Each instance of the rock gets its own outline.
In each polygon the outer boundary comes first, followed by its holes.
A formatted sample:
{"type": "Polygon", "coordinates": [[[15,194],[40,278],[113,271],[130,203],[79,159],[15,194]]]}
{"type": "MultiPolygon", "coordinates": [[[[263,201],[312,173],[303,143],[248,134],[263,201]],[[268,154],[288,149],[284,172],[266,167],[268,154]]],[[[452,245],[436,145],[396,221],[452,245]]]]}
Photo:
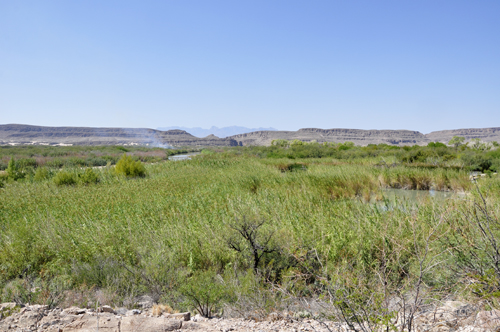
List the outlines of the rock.
{"type": "Polygon", "coordinates": [[[201,322],[206,320],[207,319],[199,314],[196,314],[192,319],[193,322],[201,322]]]}
{"type": "Polygon", "coordinates": [[[79,317],[69,324],[63,327],[63,332],[94,332],[97,330],[97,326],[99,327],[99,331],[106,332],[120,332],[120,319],[112,314],[106,313],[105,314],[93,315],[88,314],[77,316],[79,317]]]}
{"type": "Polygon", "coordinates": [[[500,327],[500,310],[493,310],[489,311],[480,311],[476,316],[476,323],[479,327],[489,329],[500,327]]]}
{"type": "Polygon", "coordinates": [[[266,320],[273,322],[278,321],[284,319],[284,317],[283,315],[279,313],[273,312],[274,313],[270,313],[267,317],[266,320]]]}
{"type": "Polygon", "coordinates": [[[127,311],[127,314],[126,312],[125,316],[129,316],[138,315],[142,313],[141,310],[135,309],[127,311]]]}
{"type": "Polygon", "coordinates": [[[154,300],[151,296],[145,295],[140,297],[136,300],[136,304],[141,307],[141,308],[146,309],[152,308],[154,304],[154,300]]]}
{"type": "Polygon", "coordinates": [[[182,322],[182,324],[181,329],[186,330],[206,330],[208,329],[207,326],[202,324],[190,321],[184,321],[186,322],[182,322]]]}
{"type": "Polygon", "coordinates": [[[67,308],[62,311],[62,314],[65,315],[78,315],[86,313],[86,311],[88,310],[77,307],[72,306],[74,307],[67,308]]]}
{"type": "Polygon", "coordinates": [[[101,306],[98,310],[100,312],[111,313],[116,314],[116,312],[109,306],[107,305],[103,305],[105,306],[101,306]]]}
{"type": "Polygon", "coordinates": [[[125,316],[127,314],[128,310],[128,309],[121,307],[123,308],[119,308],[115,310],[115,313],[118,315],[125,316]]]}
{"type": "Polygon", "coordinates": [[[190,321],[191,319],[190,312],[186,312],[182,313],[177,313],[164,315],[167,317],[171,319],[179,319],[185,321],[190,321]]]}
{"type": "Polygon", "coordinates": [[[163,317],[147,317],[140,315],[136,315],[132,316],[123,317],[121,323],[120,328],[120,332],[152,331],[156,331],[160,332],[167,331],[173,331],[181,328],[183,322],[179,320],[170,320],[163,317]]]}

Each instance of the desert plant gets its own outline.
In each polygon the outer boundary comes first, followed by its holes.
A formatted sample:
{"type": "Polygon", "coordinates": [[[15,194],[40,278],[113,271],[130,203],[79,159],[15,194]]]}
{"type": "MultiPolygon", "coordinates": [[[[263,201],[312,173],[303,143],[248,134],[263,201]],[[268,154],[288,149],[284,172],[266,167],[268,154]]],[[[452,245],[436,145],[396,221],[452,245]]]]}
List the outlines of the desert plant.
{"type": "Polygon", "coordinates": [[[147,174],[144,165],[139,161],[134,161],[131,156],[124,154],[117,163],[115,167],[116,174],[127,176],[125,177],[143,177],[147,174]]]}
{"type": "Polygon", "coordinates": [[[77,178],[75,174],[71,172],[64,170],[62,170],[58,172],[54,178],[54,183],[59,186],[66,185],[73,185],[77,183],[77,178]]]}
{"type": "Polygon", "coordinates": [[[86,168],[84,172],[80,174],[79,175],[79,181],[83,184],[94,184],[98,182],[99,182],[99,177],[97,173],[91,168],[86,168]]]}
{"type": "Polygon", "coordinates": [[[458,136],[453,136],[453,137],[448,143],[448,145],[452,145],[456,148],[457,148],[462,145],[466,138],[458,136]]]}
{"type": "Polygon", "coordinates": [[[195,308],[199,314],[205,317],[211,317],[214,311],[221,306],[223,300],[229,300],[231,296],[227,288],[224,284],[223,278],[211,270],[206,271],[198,271],[186,280],[181,287],[180,291],[186,298],[186,304],[195,308]]]}
{"type": "Polygon", "coordinates": [[[35,173],[34,178],[35,181],[42,181],[50,178],[51,174],[51,172],[45,167],[38,167],[35,173]]]}
{"type": "Polygon", "coordinates": [[[6,171],[8,175],[8,177],[14,180],[17,180],[23,177],[23,174],[19,169],[14,158],[15,157],[12,157],[9,162],[6,171]]]}
{"type": "Polygon", "coordinates": [[[253,261],[253,268],[256,272],[263,255],[272,253],[278,250],[271,245],[271,240],[273,236],[273,232],[266,232],[261,228],[266,222],[266,220],[257,220],[245,217],[241,219],[236,219],[233,223],[229,224],[229,228],[233,230],[232,234],[226,239],[229,248],[243,254],[250,254],[251,258],[253,261]]]}
{"type": "Polygon", "coordinates": [[[453,232],[443,239],[447,245],[454,249],[452,252],[455,259],[455,272],[466,280],[469,280],[474,294],[482,298],[496,301],[500,293],[500,221],[485,196],[476,183],[476,196],[471,205],[467,205],[462,207],[459,215],[446,218],[453,232]]]}

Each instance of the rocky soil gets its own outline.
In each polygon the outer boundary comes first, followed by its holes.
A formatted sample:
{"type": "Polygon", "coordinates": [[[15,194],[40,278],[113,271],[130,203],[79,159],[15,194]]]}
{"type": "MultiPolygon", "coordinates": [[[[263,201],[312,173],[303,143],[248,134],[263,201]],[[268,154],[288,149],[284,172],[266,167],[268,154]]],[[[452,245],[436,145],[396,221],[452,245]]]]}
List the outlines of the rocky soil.
{"type": "MultiPolygon", "coordinates": [[[[100,306],[97,310],[72,307],[64,309],[57,308],[51,309],[43,305],[33,305],[20,307],[13,303],[2,303],[0,307],[0,331],[13,331],[24,332],[28,331],[75,332],[105,331],[112,332],[129,332],[142,331],[146,332],[196,330],[201,331],[239,332],[254,331],[268,332],[275,331],[348,331],[348,325],[342,323],[311,318],[299,318],[288,313],[273,313],[264,321],[247,320],[238,318],[218,318],[206,319],[198,315],[191,317],[190,313],[171,314],[164,312],[155,312],[151,308],[143,310],[128,310],[124,308],[112,308],[108,306],[100,306]]],[[[456,301],[448,301],[441,307],[431,310],[420,312],[415,321],[416,331],[462,331],[473,332],[500,331],[500,310],[484,311],[476,310],[474,306],[456,301]]]]}

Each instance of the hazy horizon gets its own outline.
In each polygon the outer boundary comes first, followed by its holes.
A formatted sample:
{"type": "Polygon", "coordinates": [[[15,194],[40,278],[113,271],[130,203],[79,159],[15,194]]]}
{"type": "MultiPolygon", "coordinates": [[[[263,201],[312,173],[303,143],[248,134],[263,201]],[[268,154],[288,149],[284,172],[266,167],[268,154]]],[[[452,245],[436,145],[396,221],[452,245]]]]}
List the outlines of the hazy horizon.
{"type": "MultiPolygon", "coordinates": [[[[398,128],[394,129],[388,128],[370,128],[366,129],[362,128],[330,127],[331,128],[323,127],[305,127],[296,129],[262,128],[251,128],[243,126],[236,126],[238,125],[223,127],[211,126],[207,128],[199,127],[170,126],[166,127],[161,126],[159,127],[137,127],[131,126],[127,127],[119,126],[89,126],[67,125],[62,125],[58,126],[52,125],[42,125],[23,123],[0,123],[0,125],[9,125],[13,124],[18,125],[39,126],[46,127],[70,127],[109,128],[140,129],[150,129],[164,131],[178,129],[188,131],[193,129],[198,130],[224,129],[236,127],[241,128],[250,129],[254,131],[260,131],[264,130],[275,131],[296,131],[302,129],[310,128],[327,130],[332,129],[340,129],[363,130],[393,130],[397,131],[399,130],[416,131],[425,135],[434,132],[451,130],[474,129],[481,129],[500,128],[500,126],[480,127],[465,127],[446,129],[440,129],[427,132],[409,128],[398,128]]],[[[202,138],[206,136],[198,136],[202,138]]],[[[245,132],[251,132],[250,130],[245,132]]]]}

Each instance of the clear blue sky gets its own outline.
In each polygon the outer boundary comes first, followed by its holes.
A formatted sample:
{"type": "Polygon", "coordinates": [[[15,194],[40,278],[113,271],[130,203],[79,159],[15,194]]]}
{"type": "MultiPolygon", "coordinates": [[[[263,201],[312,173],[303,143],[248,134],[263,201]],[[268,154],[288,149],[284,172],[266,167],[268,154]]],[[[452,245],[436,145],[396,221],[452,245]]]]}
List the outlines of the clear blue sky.
{"type": "Polygon", "coordinates": [[[168,126],[204,127],[237,125],[295,130],[302,127],[418,130],[425,133],[442,129],[500,126],[500,1],[381,0],[303,1],[282,0],[214,1],[210,0],[112,1],[24,1],[0,0],[0,124],[15,123],[55,126],[163,127],[168,126]]]}

